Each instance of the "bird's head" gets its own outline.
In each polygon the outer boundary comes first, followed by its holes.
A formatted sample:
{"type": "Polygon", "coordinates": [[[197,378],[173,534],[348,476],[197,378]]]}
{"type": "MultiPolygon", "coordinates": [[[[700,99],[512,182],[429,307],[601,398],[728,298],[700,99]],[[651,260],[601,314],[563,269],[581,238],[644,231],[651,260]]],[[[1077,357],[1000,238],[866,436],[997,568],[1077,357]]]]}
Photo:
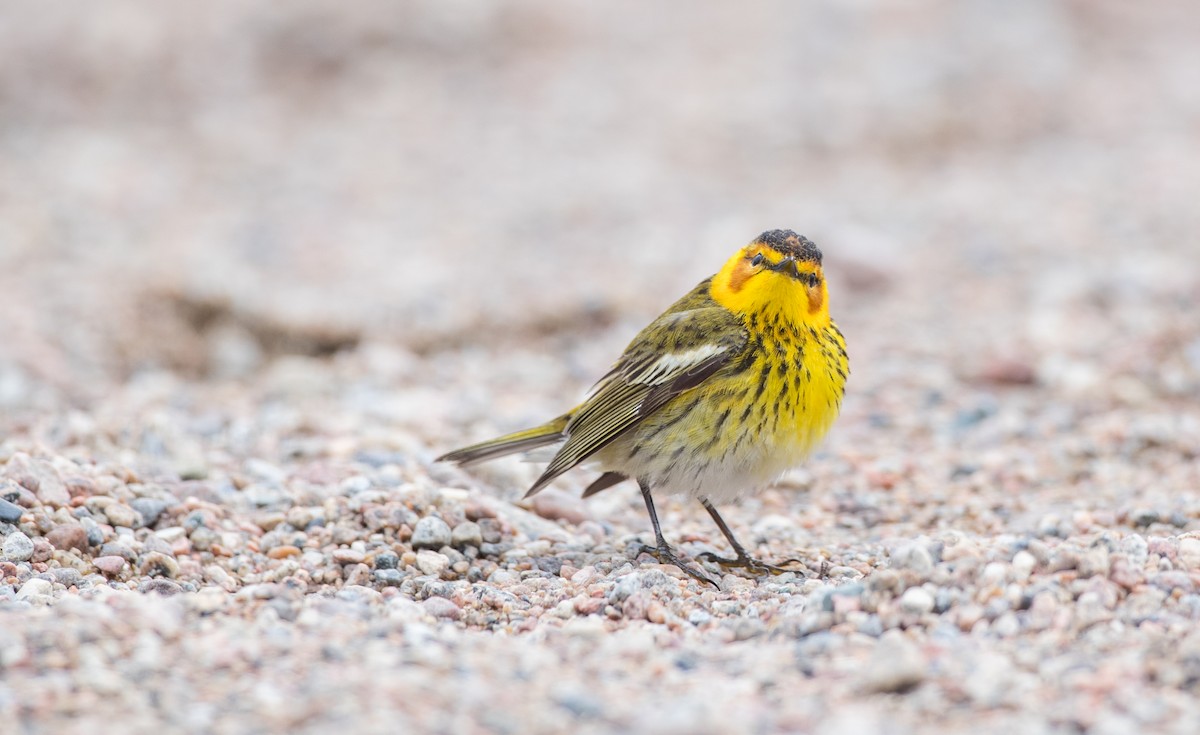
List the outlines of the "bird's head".
{"type": "Polygon", "coordinates": [[[822,254],[814,243],[790,230],[771,230],[764,233],[733,255],[712,279],[711,294],[716,301],[732,311],[741,314],[757,314],[784,319],[799,324],[823,325],[829,322],[826,284],[821,264],[822,254]]]}

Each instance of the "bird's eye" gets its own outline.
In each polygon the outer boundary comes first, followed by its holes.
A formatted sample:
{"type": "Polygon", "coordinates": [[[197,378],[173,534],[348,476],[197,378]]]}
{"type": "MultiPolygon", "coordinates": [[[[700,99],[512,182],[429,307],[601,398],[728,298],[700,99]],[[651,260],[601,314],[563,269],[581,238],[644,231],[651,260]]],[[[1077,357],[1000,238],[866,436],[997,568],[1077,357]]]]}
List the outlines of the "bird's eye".
{"type": "Polygon", "coordinates": [[[815,274],[809,274],[808,278],[808,282],[809,286],[814,288],[818,286],[820,282],[820,278],[815,274]]]}
{"type": "Polygon", "coordinates": [[[761,253],[757,254],[751,261],[751,266],[757,266],[761,264],[764,260],[764,255],[761,253]]]}

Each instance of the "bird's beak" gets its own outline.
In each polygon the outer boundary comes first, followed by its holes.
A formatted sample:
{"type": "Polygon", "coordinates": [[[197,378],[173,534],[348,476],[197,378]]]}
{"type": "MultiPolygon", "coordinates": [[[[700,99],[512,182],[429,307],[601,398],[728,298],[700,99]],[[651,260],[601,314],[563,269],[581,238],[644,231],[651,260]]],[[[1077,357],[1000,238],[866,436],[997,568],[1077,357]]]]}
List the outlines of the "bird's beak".
{"type": "Polygon", "coordinates": [[[770,270],[784,274],[793,277],[798,277],[799,274],[796,265],[796,258],[793,256],[787,256],[776,264],[772,266],[769,266],[770,270]]]}

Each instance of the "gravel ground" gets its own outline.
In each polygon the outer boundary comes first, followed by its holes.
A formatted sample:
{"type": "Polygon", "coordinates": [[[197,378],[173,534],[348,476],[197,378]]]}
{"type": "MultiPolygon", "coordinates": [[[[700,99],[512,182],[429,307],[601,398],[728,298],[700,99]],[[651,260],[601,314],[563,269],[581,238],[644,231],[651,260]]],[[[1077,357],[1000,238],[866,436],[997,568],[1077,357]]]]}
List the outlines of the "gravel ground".
{"type": "MultiPolygon", "coordinates": [[[[337,7],[307,0],[279,8],[219,0],[196,6],[29,7],[0,2],[0,530],[0,722],[20,733],[176,733],[432,732],[1195,733],[1200,717],[1200,189],[1200,18],[1188,2],[965,2],[725,5],[537,2],[498,7],[446,1],[337,7]],[[740,537],[765,559],[800,558],[795,572],[761,580],[726,574],[718,591],[632,553],[650,526],[632,485],[580,501],[589,473],[573,473],[531,501],[520,500],[538,465],[510,458],[467,471],[430,462],[440,451],[550,417],[577,399],[639,327],[762,229],[792,227],[820,243],[854,367],[843,416],[820,452],[759,497],[722,511],[740,537]]],[[[688,554],[727,549],[700,506],[667,499],[659,504],[667,535],[688,554]]]]}

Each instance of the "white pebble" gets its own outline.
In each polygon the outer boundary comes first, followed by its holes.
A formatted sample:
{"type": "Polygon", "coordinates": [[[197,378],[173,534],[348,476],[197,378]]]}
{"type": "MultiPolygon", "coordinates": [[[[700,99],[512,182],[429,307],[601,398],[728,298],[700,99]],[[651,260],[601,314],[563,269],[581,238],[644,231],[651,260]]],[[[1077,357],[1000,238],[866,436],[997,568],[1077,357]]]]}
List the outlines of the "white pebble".
{"type": "Polygon", "coordinates": [[[172,527],[163,528],[156,531],[155,535],[169,543],[173,542],[186,535],[186,529],[181,526],[170,526],[172,527]]]}
{"type": "Polygon", "coordinates": [[[450,567],[450,560],[444,554],[429,550],[422,550],[417,553],[416,565],[423,574],[432,575],[438,575],[450,567]]]}
{"type": "Polygon", "coordinates": [[[911,587],[902,595],[899,602],[902,609],[906,612],[917,614],[923,614],[931,612],[933,610],[935,602],[933,595],[922,587],[911,587]]]}
{"type": "Polygon", "coordinates": [[[999,562],[990,562],[984,568],[979,578],[980,585],[994,586],[1002,584],[1006,580],[1007,574],[1007,569],[1005,565],[999,562]]]}
{"type": "Polygon", "coordinates": [[[1023,580],[1028,578],[1032,573],[1037,564],[1037,559],[1029,551],[1021,550],[1013,557],[1012,564],[1014,578],[1023,580]]]}
{"type": "Polygon", "coordinates": [[[1188,569],[1193,569],[1200,568],[1200,538],[1190,537],[1186,537],[1179,540],[1178,553],[1178,560],[1188,569]]]}
{"type": "Polygon", "coordinates": [[[28,580],[23,584],[17,594],[17,599],[23,600],[38,597],[51,596],[53,589],[52,583],[44,579],[35,577],[28,580]]]}

